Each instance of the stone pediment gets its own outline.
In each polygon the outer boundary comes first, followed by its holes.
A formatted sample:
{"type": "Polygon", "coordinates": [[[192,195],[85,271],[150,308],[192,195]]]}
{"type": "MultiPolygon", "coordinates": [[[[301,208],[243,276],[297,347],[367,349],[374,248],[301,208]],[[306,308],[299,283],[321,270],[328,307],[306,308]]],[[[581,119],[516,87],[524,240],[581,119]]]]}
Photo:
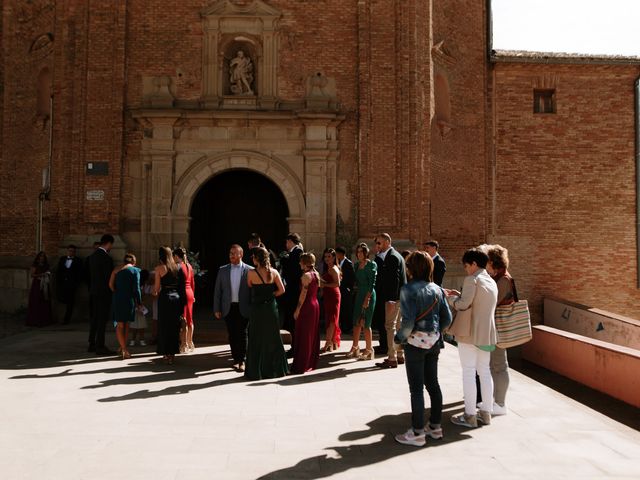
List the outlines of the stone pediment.
{"type": "Polygon", "coordinates": [[[205,8],[201,12],[201,17],[214,16],[228,17],[237,16],[248,16],[271,17],[281,17],[281,12],[270,6],[261,0],[257,0],[246,6],[241,6],[235,5],[228,0],[221,0],[205,8]]]}

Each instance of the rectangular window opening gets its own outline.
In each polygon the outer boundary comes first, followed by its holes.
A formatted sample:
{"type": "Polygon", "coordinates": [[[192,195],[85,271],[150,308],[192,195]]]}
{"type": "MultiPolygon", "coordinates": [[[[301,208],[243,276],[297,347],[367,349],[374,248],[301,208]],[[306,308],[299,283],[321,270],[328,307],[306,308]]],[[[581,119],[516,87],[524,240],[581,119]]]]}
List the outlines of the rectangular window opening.
{"type": "Polygon", "coordinates": [[[534,113],[556,113],[555,89],[534,89],[534,102],[533,109],[534,113]]]}

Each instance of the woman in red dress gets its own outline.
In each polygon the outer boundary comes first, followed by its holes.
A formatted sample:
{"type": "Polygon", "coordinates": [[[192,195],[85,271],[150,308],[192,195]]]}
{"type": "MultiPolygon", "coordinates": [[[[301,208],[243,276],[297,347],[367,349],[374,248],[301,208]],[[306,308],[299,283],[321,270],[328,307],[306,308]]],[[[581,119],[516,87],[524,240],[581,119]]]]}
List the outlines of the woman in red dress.
{"type": "Polygon", "coordinates": [[[185,248],[178,247],[172,251],[179,268],[183,271],[185,279],[186,298],[187,300],[183,315],[186,321],[186,327],[181,337],[181,342],[180,353],[194,352],[195,348],[193,341],[194,326],[193,317],[193,305],[195,301],[194,290],[195,287],[193,267],[189,264],[185,248]]]}
{"type": "Polygon", "coordinates": [[[316,368],[320,352],[319,323],[319,306],[317,298],[319,283],[319,277],[315,267],[315,256],[311,253],[303,253],[300,257],[300,263],[303,273],[301,280],[301,290],[297,306],[294,313],[295,326],[294,335],[294,343],[295,347],[292,368],[292,372],[301,374],[316,368]]]}
{"type": "Polygon", "coordinates": [[[339,325],[339,317],[341,297],[340,288],[341,275],[339,267],[337,266],[336,253],[333,248],[328,248],[323,252],[324,266],[324,272],[322,276],[323,299],[326,333],[325,344],[321,351],[328,352],[335,350],[340,347],[340,339],[341,331],[339,325]]]}
{"type": "Polygon", "coordinates": [[[53,322],[50,295],[50,280],[51,274],[50,269],[45,251],[40,251],[35,258],[32,264],[30,271],[32,282],[29,294],[29,298],[26,322],[26,325],[40,327],[52,324],[53,322]]]}

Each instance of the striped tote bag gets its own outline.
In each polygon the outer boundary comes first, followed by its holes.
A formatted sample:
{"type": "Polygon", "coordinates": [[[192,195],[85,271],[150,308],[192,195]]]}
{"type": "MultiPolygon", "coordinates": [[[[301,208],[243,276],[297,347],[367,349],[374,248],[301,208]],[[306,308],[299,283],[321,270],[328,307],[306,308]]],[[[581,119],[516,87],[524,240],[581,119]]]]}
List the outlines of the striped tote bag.
{"type": "Polygon", "coordinates": [[[518,300],[517,292],[515,287],[515,283],[512,278],[512,283],[513,293],[515,301],[511,304],[497,306],[495,313],[495,320],[497,335],[497,346],[501,348],[507,348],[523,344],[531,340],[532,336],[531,321],[527,300],[518,300]]]}

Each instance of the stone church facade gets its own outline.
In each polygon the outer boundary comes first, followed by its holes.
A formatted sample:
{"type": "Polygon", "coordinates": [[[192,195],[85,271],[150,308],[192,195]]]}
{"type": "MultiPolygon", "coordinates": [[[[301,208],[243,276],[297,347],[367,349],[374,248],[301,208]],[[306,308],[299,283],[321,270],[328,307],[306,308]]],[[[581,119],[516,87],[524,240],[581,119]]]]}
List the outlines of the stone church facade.
{"type": "Polygon", "coordinates": [[[501,243],[509,249],[522,294],[530,299],[537,314],[543,297],[551,294],[633,316],[638,296],[637,201],[634,150],[634,82],[640,74],[638,59],[524,55],[490,51],[488,3],[472,1],[436,2],[429,0],[186,0],[169,5],[161,0],[95,2],[40,0],[24,2],[4,0],[2,6],[1,105],[0,266],[5,272],[5,291],[24,292],[29,279],[23,273],[39,246],[55,257],[67,243],[77,243],[85,255],[102,232],[118,235],[117,252],[134,251],[143,266],[152,266],[159,245],[181,243],[202,255],[210,269],[222,261],[230,242],[244,242],[249,232],[259,231],[272,249],[279,250],[287,230],[301,233],[306,248],[320,253],[325,247],[371,239],[378,232],[389,232],[398,245],[415,246],[432,237],[440,241],[454,277],[462,251],[480,243],[501,243]],[[604,296],[595,294],[596,285],[607,285],[611,292],[604,296]]]}

